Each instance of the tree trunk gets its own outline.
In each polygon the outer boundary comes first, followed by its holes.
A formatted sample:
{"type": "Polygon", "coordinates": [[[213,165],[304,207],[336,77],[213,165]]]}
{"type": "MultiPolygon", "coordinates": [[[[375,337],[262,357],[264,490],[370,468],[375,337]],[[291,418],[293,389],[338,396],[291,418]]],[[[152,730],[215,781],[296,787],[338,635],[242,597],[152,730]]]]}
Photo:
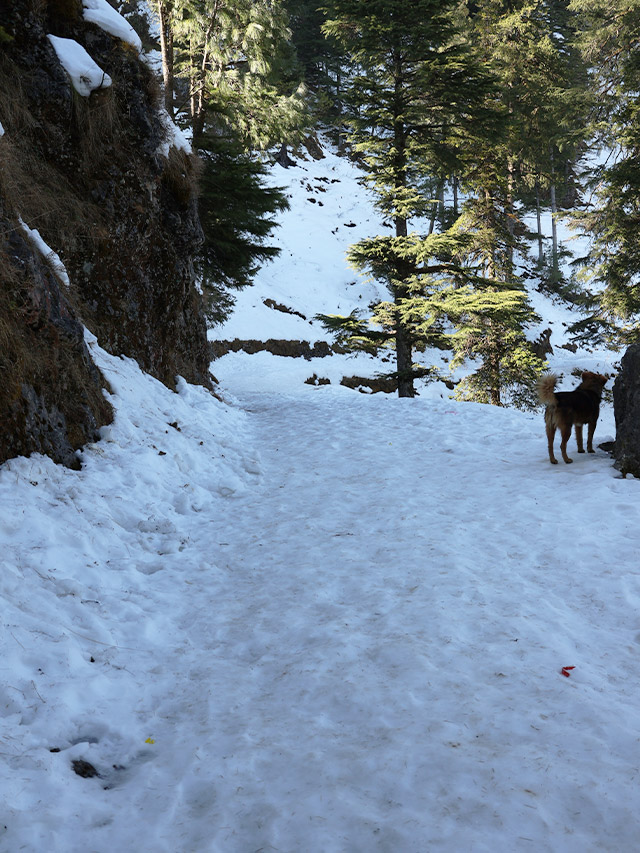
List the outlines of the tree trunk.
{"type": "MultiPolygon", "coordinates": [[[[415,393],[413,373],[413,365],[412,340],[410,332],[399,316],[396,321],[395,339],[396,349],[396,364],[398,379],[398,397],[414,397],[415,393]]],[[[407,221],[398,217],[395,221],[395,231],[397,237],[406,237],[408,232],[407,221]]],[[[395,287],[394,292],[394,303],[398,306],[402,300],[408,296],[408,292],[404,289],[395,287]]]]}
{"type": "Polygon", "coordinates": [[[558,244],[557,229],[557,223],[556,219],[557,213],[554,161],[553,150],[550,151],[551,173],[551,179],[550,192],[551,202],[552,224],[552,257],[553,281],[557,282],[559,278],[558,244]]]}
{"type": "Polygon", "coordinates": [[[200,146],[204,132],[205,122],[205,110],[203,105],[198,110],[192,120],[192,146],[197,150],[200,146]]]}
{"type": "MultiPolygon", "coordinates": [[[[412,341],[411,332],[396,312],[395,334],[397,375],[398,379],[398,397],[415,397],[413,372],[412,341]]],[[[394,108],[394,138],[396,154],[394,160],[395,187],[400,192],[406,188],[407,180],[407,146],[406,129],[403,116],[404,111],[401,94],[402,73],[398,63],[396,67],[396,102],[394,108]]],[[[397,215],[394,220],[396,237],[406,238],[408,233],[407,219],[397,215]]],[[[408,291],[402,285],[393,287],[394,301],[397,307],[400,302],[408,296],[408,291]]],[[[397,270],[399,281],[405,281],[411,272],[401,268],[397,270]]]]}
{"type": "Polygon", "coordinates": [[[492,405],[501,406],[501,387],[500,364],[500,355],[501,345],[499,340],[496,335],[496,330],[493,323],[490,319],[488,322],[489,330],[488,336],[491,350],[488,356],[489,373],[492,378],[490,390],[490,401],[492,405]]]}
{"type": "Polygon", "coordinates": [[[440,228],[443,233],[446,229],[445,212],[445,182],[443,179],[440,183],[438,198],[438,216],[440,224],[440,228]]]}
{"type": "Polygon", "coordinates": [[[160,27],[160,37],[165,106],[170,117],[174,119],[174,110],[173,106],[174,94],[173,42],[173,35],[171,25],[169,4],[163,0],[158,0],[158,8],[160,27]]]}
{"type": "MultiPolygon", "coordinates": [[[[436,191],[436,198],[433,202],[431,210],[429,229],[428,234],[431,235],[434,230],[440,206],[442,203],[442,209],[444,206],[444,181],[439,181],[436,191]]],[[[441,216],[441,223],[443,219],[443,216],[441,216]]]]}
{"type": "Polygon", "coordinates": [[[514,252],[513,243],[515,231],[514,194],[514,175],[515,169],[513,160],[509,159],[507,165],[507,194],[505,208],[507,230],[509,234],[510,240],[508,251],[509,274],[511,275],[513,271],[514,259],[514,252]]]}
{"type": "MultiPolygon", "coordinates": [[[[496,275],[495,250],[494,246],[492,244],[485,257],[485,277],[488,279],[494,279],[496,275]]],[[[489,190],[485,189],[484,191],[486,210],[485,214],[487,218],[487,221],[491,222],[492,216],[491,209],[493,206],[493,200],[489,190]]]]}
{"type": "Polygon", "coordinates": [[[398,379],[398,397],[415,397],[415,390],[413,380],[413,370],[412,343],[410,335],[403,323],[399,322],[396,327],[396,334],[395,338],[396,348],[396,363],[398,379]]]}
{"type": "Polygon", "coordinates": [[[540,186],[538,181],[536,181],[536,206],[537,228],[538,254],[538,262],[541,268],[544,263],[544,252],[543,248],[542,225],[541,211],[540,192],[540,186]]]}
{"type": "Polygon", "coordinates": [[[289,157],[288,152],[288,145],[286,141],[282,142],[280,150],[276,158],[277,163],[284,168],[287,168],[291,166],[295,166],[295,162],[289,157]]]}

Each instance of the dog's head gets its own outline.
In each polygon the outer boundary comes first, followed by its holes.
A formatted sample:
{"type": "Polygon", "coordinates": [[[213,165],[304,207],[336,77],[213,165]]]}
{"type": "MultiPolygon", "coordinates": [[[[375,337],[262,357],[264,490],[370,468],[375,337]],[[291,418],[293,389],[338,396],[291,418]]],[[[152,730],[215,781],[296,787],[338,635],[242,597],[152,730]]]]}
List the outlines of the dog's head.
{"type": "Polygon", "coordinates": [[[604,387],[610,376],[588,371],[584,371],[582,374],[582,380],[581,387],[595,391],[599,394],[601,394],[604,387]]]}

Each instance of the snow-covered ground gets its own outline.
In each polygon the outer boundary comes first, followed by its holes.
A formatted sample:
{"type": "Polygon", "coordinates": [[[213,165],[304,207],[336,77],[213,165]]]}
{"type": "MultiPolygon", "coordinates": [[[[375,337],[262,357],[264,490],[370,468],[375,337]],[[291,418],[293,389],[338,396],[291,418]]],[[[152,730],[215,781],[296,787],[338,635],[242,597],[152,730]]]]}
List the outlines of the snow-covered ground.
{"type": "MultiPolygon", "coordinates": [[[[258,850],[292,853],[414,853],[448,851],[635,851],[640,837],[640,569],[640,482],[619,477],[606,454],[576,455],[572,466],[548,464],[541,414],[453,402],[441,382],[427,387],[415,401],[355,392],[338,385],[341,375],[373,375],[382,366],[365,358],[290,359],[267,354],[228,354],[212,364],[224,401],[182,381],[174,394],[126,360],[106,354],[89,338],[95,357],[112,386],[116,420],[82,455],[82,471],[69,471],[37,455],[0,466],[2,636],[0,694],[0,851],[36,853],[251,853],[258,850]],[[314,372],[332,382],[316,388],[303,382],[314,372]]],[[[343,248],[375,224],[351,166],[330,156],[276,174],[277,183],[289,182],[292,206],[279,235],[285,251],[240,298],[235,316],[212,337],[321,339],[314,313],[348,310],[376,295],[343,264],[343,248]],[[265,306],[266,297],[304,314],[306,319],[265,306]],[[313,187],[332,175],[339,180],[324,194],[313,187]]],[[[571,313],[537,294],[544,327],[554,323],[552,367],[568,376],[574,367],[608,370],[617,354],[568,352],[558,346],[571,313]]],[[[614,438],[612,407],[605,403],[595,443],[614,438]]]]}

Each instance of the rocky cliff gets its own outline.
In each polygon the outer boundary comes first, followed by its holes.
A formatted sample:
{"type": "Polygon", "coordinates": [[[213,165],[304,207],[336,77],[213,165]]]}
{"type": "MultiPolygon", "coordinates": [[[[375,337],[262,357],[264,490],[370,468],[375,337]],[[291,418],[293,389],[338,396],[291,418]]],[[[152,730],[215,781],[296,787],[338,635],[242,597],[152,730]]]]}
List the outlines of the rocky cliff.
{"type": "Polygon", "coordinates": [[[83,325],[92,331],[106,350],[135,358],[146,370],[173,388],[177,374],[199,384],[209,384],[206,330],[199,296],[193,282],[192,257],[203,239],[195,204],[196,162],[174,136],[160,109],[161,99],[156,75],[146,66],[134,41],[92,21],[111,8],[101,0],[0,0],[0,417],[0,462],[20,453],[43,452],[66,464],[76,464],[75,449],[96,438],[98,427],[112,416],[102,391],[104,383],[84,344],[83,325]],[[67,57],[83,59],[97,68],[98,80],[82,70],[76,71],[67,57]]]}

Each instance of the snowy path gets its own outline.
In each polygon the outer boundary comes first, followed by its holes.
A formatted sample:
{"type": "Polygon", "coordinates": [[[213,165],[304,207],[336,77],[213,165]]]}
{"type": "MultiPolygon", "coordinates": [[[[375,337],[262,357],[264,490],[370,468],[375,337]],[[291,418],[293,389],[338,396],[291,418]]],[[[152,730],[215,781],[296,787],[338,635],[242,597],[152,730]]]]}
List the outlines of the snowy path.
{"type": "Polygon", "coordinates": [[[264,471],[259,489],[234,503],[228,517],[202,526],[202,546],[216,566],[217,584],[207,571],[178,622],[194,645],[186,676],[169,702],[159,701],[156,730],[172,739],[186,726],[200,726],[198,755],[187,768],[184,796],[167,815],[167,827],[184,824],[184,849],[247,850],[469,850],[510,849],[586,850],[616,836],[622,849],[632,849],[638,836],[636,776],[639,732],[636,691],[625,686],[629,672],[638,679],[636,639],[640,623],[634,604],[640,587],[636,570],[637,527],[628,542],[612,542],[602,518],[603,489],[610,505],[630,487],[612,476],[602,480],[603,458],[582,457],[572,470],[541,468],[544,445],[538,417],[533,430],[521,415],[478,407],[469,421],[459,407],[443,404],[434,411],[408,402],[340,395],[332,401],[322,391],[315,400],[255,398],[248,401],[264,471]],[[605,601],[620,608],[598,630],[605,601]],[[599,777],[616,780],[612,791],[592,782],[599,777]],[[619,625],[619,644],[612,647],[611,620],[619,625]],[[563,665],[577,666],[570,681],[559,674],[563,665]],[[616,566],[634,567],[620,579],[616,566]],[[531,458],[542,477],[531,478],[531,458]]]}
{"type": "MultiPolygon", "coordinates": [[[[36,662],[49,676],[23,704],[7,692],[23,740],[5,739],[11,757],[2,785],[20,782],[1,820],[9,827],[0,850],[195,853],[406,851],[579,851],[636,849],[638,836],[640,573],[638,569],[638,482],[618,480],[604,455],[577,457],[574,466],[548,466],[540,417],[468,404],[365,396],[331,387],[291,395],[243,394],[248,416],[234,438],[223,432],[224,416],[212,426],[237,477],[207,467],[210,450],[189,433],[188,417],[199,397],[187,391],[186,405],[147,456],[139,451],[144,412],[113,431],[114,451],[130,453],[97,506],[95,461],[80,475],[41,463],[58,496],[70,479],[79,531],[46,530],[48,541],[21,558],[24,576],[34,583],[49,565],[46,592],[55,581],[57,615],[35,624],[47,605],[44,590],[18,604],[33,622],[20,631],[12,611],[12,678],[26,697],[36,662]],[[101,771],[101,779],[79,779],[67,769],[73,758],[89,760],[101,771]],[[68,559],[73,547],[87,554],[75,568],[68,559]],[[42,632],[48,635],[38,654],[29,644],[42,632]],[[61,633],[48,626],[56,617],[68,626],[61,633]],[[55,635],[51,661],[41,657],[55,635]],[[55,576],[62,564],[74,582],[55,576]],[[205,490],[216,479],[221,497],[205,490]],[[559,672],[574,665],[570,679],[559,672]]],[[[158,423],[176,417],[165,407],[158,423]]]]}
{"type": "Polygon", "coordinates": [[[617,837],[616,849],[633,849],[638,837],[636,782],[639,732],[636,689],[626,686],[629,674],[637,685],[638,590],[636,509],[624,504],[629,485],[602,474],[603,458],[584,457],[570,470],[542,468],[543,439],[537,417],[534,430],[522,415],[476,407],[472,420],[450,404],[428,409],[405,401],[338,396],[331,407],[326,394],[308,402],[254,398],[250,403],[261,444],[264,478],[261,490],[244,503],[216,558],[225,578],[214,596],[224,617],[214,620],[213,661],[204,678],[215,706],[218,661],[234,691],[215,712],[211,781],[226,825],[214,835],[220,850],[397,850],[597,849],[617,837]],[[629,515],[629,541],[614,541],[602,512],[603,491],[609,507],[629,515]],[[620,608],[604,621],[604,636],[599,629],[605,606],[620,608]],[[559,675],[562,665],[577,666],[570,680],[559,675]],[[620,628],[612,646],[611,621],[620,628]],[[616,779],[612,789],[594,781],[616,779]]]}

